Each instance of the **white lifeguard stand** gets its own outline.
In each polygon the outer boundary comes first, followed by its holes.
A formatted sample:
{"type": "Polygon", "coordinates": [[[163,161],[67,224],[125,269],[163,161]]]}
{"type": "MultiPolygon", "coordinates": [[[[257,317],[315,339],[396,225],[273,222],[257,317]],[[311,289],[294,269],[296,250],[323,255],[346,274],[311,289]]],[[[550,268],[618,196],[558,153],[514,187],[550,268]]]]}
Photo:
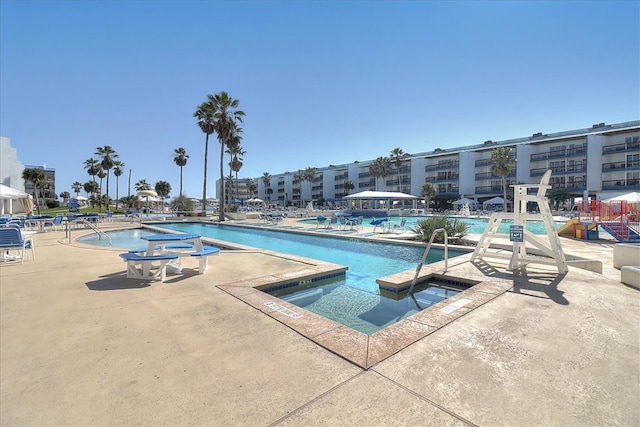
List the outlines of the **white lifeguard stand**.
{"type": "Polygon", "coordinates": [[[520,269],[531,263],[556,265],[559,273],[564,274],[568,272],[568,267],[554,223],[546,192],[550,187],[549,182],[553,171],[547,170],[539,184],[523,185],[513,185],[514,191],[514,213],[503,212],[493,213],[471,257],[472,262],[477,258],[482,259],[488,257],[510,259],[508,270],[512,271],[520,269]],[[497,237],[502,238],[508,237],[513,244],[512,254],[488,251],[492,240],[497,237]],[[543,221],[546,231],[547,241],[539,236],[534,234],[526,229],[527,220],[543,221]],[[498,233],[498,229],[503,219],[513,220],[509,235],[498,233]],[[527,255],[526,242],[540,250],[547,257],[527,255]],[[539,213],[527,213],[527,202],[537,202],[539,213]],[[529,194],[528,189],[537,189],[537,194],[529,194]]]}

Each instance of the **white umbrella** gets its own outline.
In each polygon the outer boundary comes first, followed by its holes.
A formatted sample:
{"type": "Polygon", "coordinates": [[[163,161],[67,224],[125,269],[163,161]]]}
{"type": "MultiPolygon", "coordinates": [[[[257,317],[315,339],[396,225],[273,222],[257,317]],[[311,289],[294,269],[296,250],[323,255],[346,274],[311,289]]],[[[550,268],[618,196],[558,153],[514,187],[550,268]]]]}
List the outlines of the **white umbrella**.
{"type": "Polygon", "coordinates": [[[464,197],[460,199],[453,202],[451,202],[455,205],[462,204],[476,204],[476,201],[466,198],[465,199],[464,197]]]}

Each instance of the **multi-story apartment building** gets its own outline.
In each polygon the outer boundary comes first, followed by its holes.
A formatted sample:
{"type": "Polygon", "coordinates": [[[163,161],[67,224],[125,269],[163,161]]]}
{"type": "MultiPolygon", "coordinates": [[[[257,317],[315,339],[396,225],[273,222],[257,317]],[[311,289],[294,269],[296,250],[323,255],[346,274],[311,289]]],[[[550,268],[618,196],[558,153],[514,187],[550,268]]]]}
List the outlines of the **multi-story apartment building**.
{"type": "Polygon", "coordinates": [[[426,182],[432,183],[440,195],[455,197],[462,196],[482,201],[502,194],[502,177],[492,175],[490,157],[495,147],[512,147],[517,160],[515,171],[507,177],[508,185],[518,183],[534,184],[539,182],[546,170],[552,169],[552,187],[565,189],[572,197],[597,197],[604,198],[624,192],[640,190],[640,120],[613,124],[598,123],[589,128],[548,134],[539,132],[527,137],[500,141],[489,141],[479,144],[447,149],[437,148],[431,151],[408,155],[398,167],[393,162],[389,176],[377,179],[370,173],[369,166],[373,160],[321,167],[316,167],[316,175],[313,181],[296,182],[294,172],[276,173],[270,170],[271,180],[267,187],[261,177],[253,178],[258,187],[255,195],[271,203],[300,206],[309,202],[320,203],[326,202],[339,203],[345,195],[367,190],[394,191],[420,196],[422,185],[426,182]]]}

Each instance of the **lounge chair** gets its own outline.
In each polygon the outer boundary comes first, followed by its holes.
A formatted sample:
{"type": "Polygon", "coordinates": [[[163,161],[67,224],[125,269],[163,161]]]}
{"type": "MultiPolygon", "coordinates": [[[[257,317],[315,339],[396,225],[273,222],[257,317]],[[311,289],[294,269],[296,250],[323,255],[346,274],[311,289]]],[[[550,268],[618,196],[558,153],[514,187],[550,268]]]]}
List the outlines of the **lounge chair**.
{"type": "Polygon", "coordinates": [[[1,261],[12,261],[20,259],[22,265],[24,260],[26,251],[30,249],[32,258],[35,261],[35,254],[33,242],[31,236],[23,236],[20,228],[13,226],[0,227],[0,245],[1,261]],[[16,254],[11,254],[11,252],[15,252],[16,254]]]}
{"type": "Polygon", "coordinates": [[[327,224],[327,218],[323,216],[317,216],[316,221],[317,219],[317,223],[316,228],[318,228],[321,226],[326,228],[327,224]]]}
{"type": "Polygon", "coordinates": [[[62,214],[57,214],[55,217],[50,220],[47,220],[43,222],[42,226],[43,230],[47,230],[47,228],[52,229],[56,231],[62,230],[63,218],[64,218],[62,214]]]}
{"type": "Polygon", "coordinates": [[[388,218],[382,218],[378,219],[374,218],[373,219],[369,224],[374,226],[373,232],[376,232],[377,227],[382,227],[384,232],[385,222],[388,222],[388,218]]]}
{"type": "Polygon", "coordinates": [[[393,224],[393,230],[396,231],[400,232],[406,228],[406,224],[407,220],[406,218],[402,218],[400,224],[393,224]]]}

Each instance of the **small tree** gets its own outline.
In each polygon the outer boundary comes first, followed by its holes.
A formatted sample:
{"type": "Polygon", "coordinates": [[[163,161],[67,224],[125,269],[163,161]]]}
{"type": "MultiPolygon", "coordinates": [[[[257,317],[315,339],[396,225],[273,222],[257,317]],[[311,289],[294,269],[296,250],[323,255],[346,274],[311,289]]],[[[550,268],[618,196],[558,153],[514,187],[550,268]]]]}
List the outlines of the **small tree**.
{"type": "Polygon", "coordinates": [[[421,195],[425,200],[425,209],[429,209],[429,204],[432,199],[436,197],[437,193],[437,189],[436,188],[432,183],[427,182],[422,185],[421,191],[421,195]]]}

